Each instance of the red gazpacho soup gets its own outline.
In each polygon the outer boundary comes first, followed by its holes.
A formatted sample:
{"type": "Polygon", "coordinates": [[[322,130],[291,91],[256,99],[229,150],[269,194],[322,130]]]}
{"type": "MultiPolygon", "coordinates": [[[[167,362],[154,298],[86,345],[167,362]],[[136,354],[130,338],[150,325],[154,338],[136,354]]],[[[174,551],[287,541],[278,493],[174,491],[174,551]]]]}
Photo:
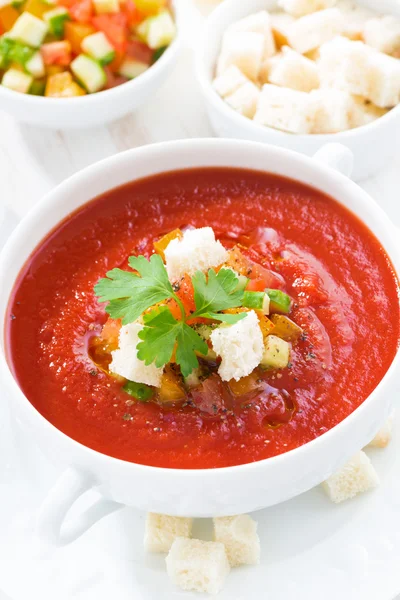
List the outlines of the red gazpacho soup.
{"type": "Polygon", "coordinates": [[[360,220],[335,200],[310,187],[275,175],[241,169],[201,168],[167,173],[136,181],[103,194],[69,216],[35,249],[19,276],[9,304],[6,329],[8,358],[15,377],[28,400],[55,427],[82,444],[112,457],[147,465],[184,469],[217,468],[262,460],[292,450],[327,432],[354,411],[376,387],[394,359],[399,343],[399,284],[393,267],[381,244],[360,220]]]}

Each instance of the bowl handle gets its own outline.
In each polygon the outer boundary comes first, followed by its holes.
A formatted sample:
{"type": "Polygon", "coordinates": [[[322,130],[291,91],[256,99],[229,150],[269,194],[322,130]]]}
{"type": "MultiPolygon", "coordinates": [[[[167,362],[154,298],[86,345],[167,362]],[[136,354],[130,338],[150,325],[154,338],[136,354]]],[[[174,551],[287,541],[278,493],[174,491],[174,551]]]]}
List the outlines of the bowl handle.
{"type": "Polygon", "coordinates": [[[346,177],[350,177],[353,170],[354,160],[354,156],[350,149],[343,145],[338,143],[332,143],[322,146],[314,155],[314,159],[338,171],[346,177]]]}
{"type": "Polygon", "coordinates": [[[122,504],[99,497],[90,507],[74,518],[66,519],[68,513],[74,504],[78,500],[88,491],[96,487],[96,483],[86,474],[74,468],[70,467],[62,474],[46,497],[39,510],[36,526],[36,535],[39,541],[52,546],[65,546],[78,538],[105,516],[122,508],[122,504]]]}

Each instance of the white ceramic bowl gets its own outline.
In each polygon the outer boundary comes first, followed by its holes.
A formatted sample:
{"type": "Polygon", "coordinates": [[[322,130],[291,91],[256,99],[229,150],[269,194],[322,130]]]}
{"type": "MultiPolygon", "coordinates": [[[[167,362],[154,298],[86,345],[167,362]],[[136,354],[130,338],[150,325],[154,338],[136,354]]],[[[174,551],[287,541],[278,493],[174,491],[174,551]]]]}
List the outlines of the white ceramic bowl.
{"type": "Polygon", "coordinates": [[[31,442],[37,444],[60,469],[67,469],[44,503],[39,520],[39,532],[42,537],[55,543],[67,543],[78,536],[103,515],[125,504],[145,510],[175,515],[205,517],[243,513],[276,504],[310,489],[325,479],[372,439],[391,411],[394,400],[395,379],[399,373],[399,354],[383,379],[367,400],[351,415],[340,424],[317,439],[297,449],[270,459],[234,467],[203,470],[183,470],[151,467],[127,462],[104,455],[82,445],[62,433],[40,415],[20,390],[7,364],[4,353],[4,319],[10,294],[20,270],[34,249],[51,230],[73,211],[98,195],[132,180],[163,172],[192,167],[214,166],[247,168],[279,174],[311,185],[335,198],[361,218],[379,239],[399,273],[400,259],[394,228],[381,208],[358,186],[332,167],[349,173],[352,153],[338,145],[325,147],[315,159],[267,145],[243,141],[206,139],[178,141],[144,147],[119,154],[87,168],[69,179],[50,192],[22,221],[9,240],[0,257],[0,378],[16,419],[31,442]],[[90,488],[97,488],[102,495],[92,510],[61,528],[64,517],[74,502],[90,488]]]}
{"type": "MultiPolygon", "coordinates": [[[[236,0],[225,0],[211,15],[205,23],[203,34],[199,42],[196,55],[196,71],[206,105],[209,118],[214,131],[220,137],[238,138],[267,143],[301,152],[310,156],[327,143],[340,143],[345,145],[353,152],[355,159],[353,178],[358,181],[373,175],[385,166],[400,147],[400,106],[393,109],[384,116],[368,125],[341,133],[318,135],[297,135],[284,132],[260,125],[234,111],[213,89],[212,82],[223,35],[229,25],[242,18],[263,9],[277,10],[277,0],[247,0],[243,3],[236,0]]],[[[384,0],[384,5],[377,7],[376,0],[358,0],[358,4],[393,13],[400,17],[400,6],[397,0],[384,0]]]]}
{"type": "Polygon", "coordinates": [[[175,39],[157,62],[141,75],[133,80],[108,90],[73,98],[51,98],[22,94],[8,89],[0,85],[0,109],[7,112],[19,121],[42,127],[62,129],[77,129],[97,126],[117,119],[134,110],[144,103],[155,93],[171,71],[176,62],[181,42],[182,25],[182,3],[186,0],[173,0],[173,4],[177,29],[177,35],[175,39]]]}

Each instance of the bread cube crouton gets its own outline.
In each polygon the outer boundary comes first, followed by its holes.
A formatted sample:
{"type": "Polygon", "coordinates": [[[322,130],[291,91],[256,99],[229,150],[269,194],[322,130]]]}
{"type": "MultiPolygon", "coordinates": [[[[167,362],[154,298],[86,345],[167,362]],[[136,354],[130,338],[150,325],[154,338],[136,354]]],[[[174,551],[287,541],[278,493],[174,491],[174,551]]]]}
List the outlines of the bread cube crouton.
{"type": "Polygon", "coordinates": [[[164,252],[166,263],[167,272],[171,281],[176,281],[186,274],[192,275],[198,270],[205,271],[211,268],[219,266],[226,261],[228,257],[228,253],[221,243],[215,239],[214,231],[209,227],[205,227],[192,230],[187,230],[181,239],[173,239],[168,245],[164,252]]]}
{"type": "Polygon", "coordinates": [[[320,57],[318,61],[319,76],[322,87],[331,87],[344,90],[351,94],[358,95],[368,99],[371,86],[371,73],[369,65],[372,50],[360,41],[351,41],[343,37],[339,37],[322,45],[320,49],[320,57]]]}
{"type": "Polygon", "coordinates": [[[292,133],[303,134],[311,133],[313,116],[312,112],[313,108],[313,104],[309,94],[288,88],[284,88],[270,84],[267,84],[263,86],[258,102],[256,113],[254,117],[254,121],[262,125],[292,133]]]}
{"type": "Polygon", "coordinates": [[[376,51],[373,51],[370,58],[369,67],[370,82],[369,93],[365,97],[379,107],[384,108],[391,108],[400,103],[400,60],[376,51]]]}
{"type": "Polygon", "coordinates": [[[373,11],[362,6],[352,0],[338,0],[336,6],[342,13],[345,19],[345,26],[342,35],[353,40],[363,40],[363,35],[365,23],[370,19],[375,17],[377,15],[373,11]]]}
{"type": "Polygon", "coordinates": [[[264,37],[261,33],[251,32],[238,32],[227,32],[224,34],[221,51],[217,64],[217,76],[222,74],[232,65],[236,65],[246,77],[256,82],[264,54],[264,37]]]}
{"type": "Polygon", "coordinates": [[[320,46],[341,34],[345,26],[345,21],[341,12],[335,8],[329,8],[300,18],[292,23],[288,30],[288,45],[298,52],[303,54],[320,46]]]}
{"type": "Polygon", "coordinates": [[[272,29],[274,35],[276,46],[280,48],[285,45],[288,45],[288,32],[290,27],[295,21],[294,17],[286,13],[278,12],[280,13],[271,13],[270,17],[272,29]]]}
{"type": "Polygon", "coordinates": [[[223,98],[232,94],[241,86],[249,81],[243,74],[235,65],[231,65],[227,70],[218,77],[214,79],[213,86],[219,95],[223,98]]]}
{"type": "Polygon", "coordinates": [[[351,127],[354,128],[363,126],[368,124],[385,115],[388,111],[388,109],[381,108],[377,107],[368,100],[359,96],[353,96],[354,103],[352,112],[351,117],[351,127]]]}
{"type": "Polygon", "coordinates": [[[167,569],[168,574],[173,583],[184,590],[191,591],[205,592],[211,594],[217,594],[223,587],[226,577],[230,571],[230,567],[224,545],[218,542],[197,540],[198,539],[177,538],[173,543],[166,559],[167,569]]]}
{"type": "Polygon", "coordinates": [[[154,363],[147,365],[137,357],[137,344],[141,341],[138,335],[143,327],[141,323],[135,322],[122,327],[119,336],[119,348],[112,352],[112,361],[109,367],[110,372],[114,373],[129,380],[148,385],[158,387],[160,386],[163,371],[163,367],[157,368],[154,363]]]}
{"type": "Polygon", "coordinates": [[[336,0],[279,0],[278,5],[286,12],[295,17],[301,17],[306,15],[320,10],[327,9],[332,7],[336,4],[336,0]]]}
{"type": "Polygon", "coordinates": [[[214,527],[214,537],[217,542],[221,542],[225,548],[230,566],[233,567],[244,564],[249,565],[259,564],[260,560],[260,541],[257,532],[257,523],[248,515],[238,515],[238,516],[215,518],[213,519],[214,527]]]}
{"type": "Polygon", "coordinates": [[[263,58],[267,58],[274,55],[276,51],[275,41],[274,36],[272,31],[270,14],[265,10],[250,15],[232,24],[227,30],[229,32],[252,32],[262,34],[264,37],[264,49],[263,58]]]}
{"type": "Polygon", "coordinates": [[[192,530],[192,524],[193,520],[189,518],[183,518],[153,513],[147,513],[146,517],[145,528],[144,546],[147,551],[157,553],[168,553],[174,541],[177,537],[190,538],[192,530]]]}
{"type": "Polygon", "coordinates": [[[245,318],[232,325],[222,325],[213,330],[210,337],[212,343],[213,349],[222,360],[218,370],[219,375],[223,381],[228,381],[233,378],[237,381],[241,378],[250,374],[259,364],[263,355],[264,347],[263,337],[258,318],[254,310],[248,312],[245,318]]]}
{"type": "Polygon", "coordinates": [[[282,48],[282,55],[278,57],[270,59],[270,65],[268,78],[271,83],[276,85],[301,91],[308,92],[319,87],[319,74],[317,64],[286,46],[282,48]]]}
{"type": "Polygon", "coordinates": [[[382,448],[387,447],[390,442],[392,438],[393,418],[394,417],[390,417],[382,428],[378,432],[371,442],[369,443],[367,447],[382,448]]]}
{"type": "Polygon", "coordinates": [[[353,97],[347,91],[332,89],[322,89],[320,90],[314,90],[311,94],[314,103],[314,117],[312,133],[321,134],[327,134],[345,131],[351,128],[352,116],[355,109],[353,97]]]}
{"type": "Polygon", "coordinates": [[[232,94],[228,95],[224,100],[235,110],[246,117],[253,118],[255,114],[257,106],[258,98],[260,94],[260,89],[253,83],[249,81],[240,87],[232,94]]]}
{"type": "Polygon", "coordinates": [[[322,485],[329,498],[335,503],[339,503],[352,498],[359,494],[370,490],[376,487],[379,483],[379,478],[368,456],[361,450],[341,469],[329,477],[322,485]]]}
{"type": "Polygon", "coordinates": [[[400,20],[390,15],[385,16],[368,20],[365,24],[363,33],[364,41],[369,45],[381,52],[389,54],[394,54],[400,52],[400,20]]]}

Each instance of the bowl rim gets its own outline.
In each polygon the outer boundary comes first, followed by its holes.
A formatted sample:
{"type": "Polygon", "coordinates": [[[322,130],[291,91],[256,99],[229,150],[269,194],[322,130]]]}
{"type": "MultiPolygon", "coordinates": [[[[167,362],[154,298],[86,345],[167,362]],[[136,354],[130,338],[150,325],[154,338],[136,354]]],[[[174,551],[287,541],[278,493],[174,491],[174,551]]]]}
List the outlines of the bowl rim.
{"type": "MultiPolygon", "coordinates": [[[[325,134],[295,134],[270,127],[261,125],[239,113],[229,106],[213,87],[212,80],[208,75],[204,57],[207,41],[211,36],[215,36],[215,29],[219,29],[223,21],[227,21],[231,24],[236,22],[225,17],[230,15],[233,8],[237,7],[237,0],[225,0],[222,4],[218,5],[204,23],[203,28],[196,51],[195,60],[195,69],[200,86],[208,101],[217,110],[233,123],[235,127],[248,128],[249,134],[264,134],[272,144],[270,135],[274,135],[277,143],[285,143],[285,140],[296,138],[300,143],[311,139],[321,143],[346,143],[349,139],[356,138],[364,134],[373,134],[377,128],[388,125],[390,121],[400,116],[400,103],[391,109],[384,115],[367,124],[341,132],[325,134]]],[[[253,14],[254,10],[247,6],[246,16],[253,14]]],[[[353,0],[358,4],[360,0],[353,0]]],[[[217,57],[214,57],[215,66],[217,57]]]]}
{"type": "MultiPolygon", "coordinates": [[[[71,188],[78,186],[83,189],[90,185],[100,171],[111,171],[118,165],[131,164],[138,155],[150,160],[158,153],[168,153],[172,150],[184,153],[186,149],[197,150],[211,149],[218,155],[225,150],[233,149],[244,152],[249,149],[267,154],[272,154],[297,166],[306,166],[322,174],[325,180],[335,180],[346,186],[348,193],[358,198],[385,228],[388,240],[395,250],[391,252],[384,249],[392,263],[397,276],[400,277],[400,252],[395,228],[382,208],[358,185],[327,165],[294,151],[259,142],[212,138],[197,138],[156,143],[128,150],[99,161],[77,172],[47,193],[28,213],[13,232],[0,253],[0,281],[6,265],[11,261],[20,240],[31,230],[31,226],[52,206],[56,204],[61,205],[65,193],[71,188]]],[[[400,369],[400,345],[390,366],[371,394],[348,416],[326,432],[310,441],[284,453],[258,461],[225,467],[194,469],[187,469],[160,467],[127,461],[105,454],[87,446],[68,436],[49,421],[34,407],[22,391],[12,373],[4,347],[6,342],[4,334],[0,345],[0,372],[12,402],[17,402],[20,408],[24,408],[29,422],[46,430],[48,436],[58,436],[64,443],[74,447],[76,452],[80,452],[97,467],[102,467],[107,464],[128,471],[139,470],[143,472],[151,470],[152,474],[166,474],[170,477],[217,477],[225,475],[239,474],[249,470],[259,469],[264,466],[276,466],[291,459],[313,451],[339,433],[352,428],[353,424],[377,397],[388,383],[400,369]]],[[[4,312],[0,316],[1,320],[0,330],[5,329],[6,315],[10,294],[8,294],[4,312]]],[[[56,219],[52,227],[48,228],[46,235],[55,229],[67,216],[56,219]]],[[[153,175],[178,170],[174,169],[154,170],[153,175]]],[[[92,200],[95,196],[80,203],[76,210],[92,200]]],[[[21,270],[20,268],[13,281],[11,291],[21,270]]],[[[377,235],[373,233],[382,246],[386,246],[377,235]]],[[[352,210],[360,220],[364,222],[363,218],[352,210]]],[[[24,263],[30,257],[30,252],[24,258],[24,263]]],[[[331,197],[342,204],[341,199],[331,197]]],[[[44,235],[35,247],[43,241],[44,235]]],[[[267,173],[270,171],[255,168],[267,173]]]]}
{"type": "Polygon", "coordinates": [[[51,108],[55,105],[59,107],[60,101],[62,99],[62,107],[67,109],[75,107],[88,106],[90,101],[92,104],[100,102],[99,96],[106,101],[118,101],[118,97],[124,93],[132,93],[143,84],[155,76],[171,62],[178,51],[182,40],[183,21],[182,12],[183,0],[172,0],[175,16],[176,34],[174,39],[162,55],[155,63],[151,64],[147,70],[139,76],[134,78],[114,87],[94,93],[81,96],[66,98],[51,98],[43,96],[38,96],[30,94],[23,94],[0,85],[0,102],[2,96],[10,101],[22,103],[26,102],[30,104],[32,109],[45,106],[51,108]]]}

